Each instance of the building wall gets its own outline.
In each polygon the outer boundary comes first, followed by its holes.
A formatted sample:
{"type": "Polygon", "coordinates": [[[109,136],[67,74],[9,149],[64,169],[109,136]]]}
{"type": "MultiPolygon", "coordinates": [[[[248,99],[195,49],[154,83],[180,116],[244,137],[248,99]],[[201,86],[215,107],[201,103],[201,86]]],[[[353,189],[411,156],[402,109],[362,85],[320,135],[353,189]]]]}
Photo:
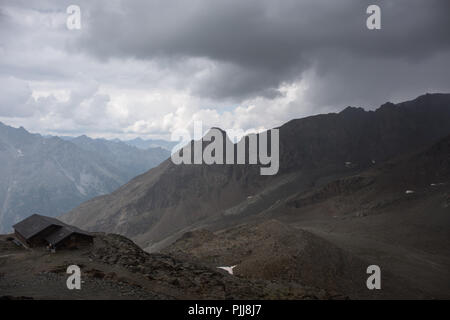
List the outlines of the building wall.
{"type": "Polygon", "coordinates": [[[29,239],[28,238],[28,242],[31,248],[32,247],[46,246],[49,244],[48,243],[45,239],[47,236],[61,228],[60,226],[51,225],[29,239]]]}
{"type": "Polygon", "coordinates": [[[14,233],[16,238],[24,245],[28,247],[30,246],[28,242],[20,233],[15,230],[15,232],[14,233]]]}

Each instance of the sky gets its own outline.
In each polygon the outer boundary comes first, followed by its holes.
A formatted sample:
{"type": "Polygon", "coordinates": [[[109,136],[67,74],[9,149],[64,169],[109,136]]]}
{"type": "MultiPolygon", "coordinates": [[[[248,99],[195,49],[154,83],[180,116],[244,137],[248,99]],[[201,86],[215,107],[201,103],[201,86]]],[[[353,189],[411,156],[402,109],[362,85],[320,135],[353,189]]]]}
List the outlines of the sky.
{"type": "Polygon", "coordinates": [[[136,137],[169,139],[172,132],[182,129],[192,130],[193,121],[202,121],[205,127],[250,131],[268,129],[293,119],[321,113],[336,112],[350,106],[374,109],[387,101],[398,102],[409,100],[428,92],[450,92],[450,0],[349,1],[345,0],[158,0],[136,1],[131,0],[67,1],[0,0],[0,122],[44,134],[102,137],[127,139],[136,137]],[[381,10],[381,30],[369,30],[366,26],[367,6],[377,4],[381,10]],[[70,30],[65,23],[70,15],[66,11],[69,5],[78,5],[81,11],[81,29],[70,30]]]}

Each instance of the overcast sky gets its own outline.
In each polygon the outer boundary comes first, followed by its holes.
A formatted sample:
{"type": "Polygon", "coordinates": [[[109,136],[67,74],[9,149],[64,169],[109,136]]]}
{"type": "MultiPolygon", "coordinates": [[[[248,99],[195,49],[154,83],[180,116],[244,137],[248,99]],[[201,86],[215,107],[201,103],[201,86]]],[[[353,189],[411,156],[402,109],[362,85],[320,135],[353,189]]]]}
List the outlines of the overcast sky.
{"type": "Polygon", "coordinates": [[[206,126],[217,126],[227,129],[259,129],[277,126],[291,119],[319,113],[338,111],[349,105],[372,109],[387,101],[397,102],[412,99],[427,92],[450,92],[450,1],[397,0],[393,1],[235,0],[80,1],[70,0],[41,1],[0,0],[0,121],[13,126],[22,126],[33,132],[63,135],[86,135],[110,138],[157,137],[168,138],[176,128],[190,128],[193,120],[202,120],[206,126]],[[366,9],[372,3],[381,7],[381,30],[368,30],[366,26],[366,9]],[[81,30],[68,30],[66,7],[76,3],[81,9],[81,30]]]}

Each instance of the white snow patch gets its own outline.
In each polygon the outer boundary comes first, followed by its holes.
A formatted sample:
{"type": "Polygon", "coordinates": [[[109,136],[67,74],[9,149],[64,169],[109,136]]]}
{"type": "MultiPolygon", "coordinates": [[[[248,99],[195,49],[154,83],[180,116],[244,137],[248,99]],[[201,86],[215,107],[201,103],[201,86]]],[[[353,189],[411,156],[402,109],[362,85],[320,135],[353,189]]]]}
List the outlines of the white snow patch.
{"type": "Polygon", "coordinates": [[[233,269],[238,265],[236,265],[227,267],[226,266],[222,267],[218,267],[216,268],[222,269],[226,271],[231,275],[233,275],[233,269]]]}
{"type": "Polygon", "coordinates": [[[443,183],[431,183],[430,186],[434,187],[437,186],[441,186],[445,184],[443,183]]]}

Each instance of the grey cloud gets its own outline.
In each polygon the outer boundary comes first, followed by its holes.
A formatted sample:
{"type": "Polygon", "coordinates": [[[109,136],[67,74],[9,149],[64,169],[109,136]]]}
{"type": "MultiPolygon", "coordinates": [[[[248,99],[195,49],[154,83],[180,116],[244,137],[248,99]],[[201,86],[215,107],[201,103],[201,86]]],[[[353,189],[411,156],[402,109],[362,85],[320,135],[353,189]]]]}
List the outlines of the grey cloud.
{"type": "MultiPolygon", "coordinates": [[[[164,103],[171,104],[173,92],[186,93],[189,98],[176,98],[174,104],[187,105],[177,124],[190,120],[190,116],[203,108],[219,110],[224,106],[238,119],[231,120],[250,126],[279,124],[291,118],[321,112],[335,111],[349,105],[375,107],[387,100],[397,101],[412,98],[425,92],[448,91],[450,84],[450,36],[449,1],[443,0],[339,0],[199,0],[179,1],[171,0],[135,1],[131,0],[75,1],[82,9],[82,30],[69,32],[65,26],[65,8],[74,2],[70,0],[52,1],[0,0],[0,80],[12,77],[17,81],[1,81],[0,117],[31,117],[25,125],[48,127],[53,130],[86,132],[122,132],[140,120],[160,124],[165,114],[176,113],[176,108],[170,109],[164,103]],[[382,8],[382,30],[368,31],[365,26],[367,5],[377,3],[382,8]],[[300,81],[308,88],[294,101],[282,102],[280,86],[300,81]],[[140,103],[132,91],[160,93],[165,96],[161,105],[140,103]],[[71,96],[67,102],[50,95],[33,102],[30,98],[30,85],[33,90],[45,92],[65,91],[71,96]],[[255,104],[255,109],[236,112],[236,105],[244,108],[255,104]],[[118,99],[120,88],[125,90],[126,99],[118,99]],[[155,109],[155,114],[138,112],[146,109],[155,109]],[[269,114],[264,111],[275,105],[269,114]],[[101,92],[110,92],[111,98],[101,92]],[[276,120],[264,120],[262,116],[276,120]]],[[[150,130],[165,130],[155,126],[150,130]]]]}
{"type": "Polygon", "coordinates": [[[326,55],[321,59],[334,60],[340,63],[329,63],[315,71],[310,80],[312,84],[305,94],[304,99],[312,104],[316,109],[314,113],[334,111],[341,109],[349,105],[362,107],[366,109],[373,109],[388,101],[397,102],[412,99],[421,94],[428,92],[448,92],[450,85],[450,75],[448,71],[450,58],[450,49],[434,55],[430,58],[418,61],[387,59],[389,58],[371,59],[363,56],[355,57],[343,55],[335,55],[331,52],[323,52],[318,55],[326,55]]]}
{"type": "Polygon", "coordinates": [[[33,115],[35,111],[29,104],[31,96],[31,90],[26,82],[17,79],[12,77],[8,77],[4,78],[0,78],[0,117],[27,117],[33,115]]]}
{"type": "Polygon", "coordinates": [[[182,2],[181,1],[116,1],[113,6],[106,3],[88,9],[88,19],[85,31],[75,45],[101,59],[112,57],[133,57],[141,59],[149,59],[191,57],[203,57],[218,63],[218,72],[205,82],[193,86],[194,92],[220,99],[227,98],[240,99],[257,95],[272,96],[281,83],[300,79],[303,71],[315,66],[325,73],[334,69],[325,67],[331,63],[340,63],[332,56],[318,56],[319,52],[326,50],[353,57],[362,62],[361,56],[373,60],[384,59],[416,61],[427,59],[435,53],[450,49],[450,20],[448,16],[450,5],[448,1],[433,0],[429,1],[408,0],[398,1],[296,1],[292,0],[280,1],[257,0],[249,1],[219,1],[203,0],[182,2]],[[378,3],[382,9],[382,30],[370,31],[365,28],[366,15],[365,10],[371,3],[378,3]]]}

